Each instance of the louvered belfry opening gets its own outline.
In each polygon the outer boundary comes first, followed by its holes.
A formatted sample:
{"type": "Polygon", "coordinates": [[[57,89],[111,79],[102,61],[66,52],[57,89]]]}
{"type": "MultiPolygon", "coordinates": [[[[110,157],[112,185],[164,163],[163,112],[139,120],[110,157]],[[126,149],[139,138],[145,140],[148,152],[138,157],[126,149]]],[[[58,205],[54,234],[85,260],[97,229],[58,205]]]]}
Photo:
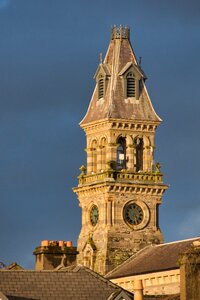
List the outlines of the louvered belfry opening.
{"type": "Polygon", "coordinates": [[[98,88],[98,99],[99,99],[103,98],[104,94],[104,80],[102,74],[100,77],[99,75],[98,88]]]}
{"type": "Polygon", "coordinates": [[[134,74],[131,72],[127,74],[127,97],[135,97],[136,93],[136,83],[134,74]]]}
{"type": "Polygon", "coordinates": [[[117,147],[117,168],[118,170],[125,169],[126,167],[126,139],[122,137],[119,137],[119,138],[117,142],[118,146],[117,147]]]}

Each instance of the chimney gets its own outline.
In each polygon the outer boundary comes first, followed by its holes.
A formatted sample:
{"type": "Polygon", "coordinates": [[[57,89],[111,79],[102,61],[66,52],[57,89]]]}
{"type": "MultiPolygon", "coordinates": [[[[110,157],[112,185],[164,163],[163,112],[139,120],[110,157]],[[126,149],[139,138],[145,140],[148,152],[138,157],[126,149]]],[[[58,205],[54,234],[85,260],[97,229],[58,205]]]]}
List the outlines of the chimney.
{"type": "Polygon", "coordinates": [[[143,287],[142,280],[134,280],[134,287],[133,285],[134,289],[134,300],[141,300],[145,299],[143,297],[143,287]]]}
{"type": "Polygon", "coordinates": [[[180,272],[180,299],[183,300],[193,300],[200,299],[200,287],[199,283],[200,273],[200,239],[194,241],[190,248],[186,251],[182,253],[181,252],[179,258],[180,272]]]}

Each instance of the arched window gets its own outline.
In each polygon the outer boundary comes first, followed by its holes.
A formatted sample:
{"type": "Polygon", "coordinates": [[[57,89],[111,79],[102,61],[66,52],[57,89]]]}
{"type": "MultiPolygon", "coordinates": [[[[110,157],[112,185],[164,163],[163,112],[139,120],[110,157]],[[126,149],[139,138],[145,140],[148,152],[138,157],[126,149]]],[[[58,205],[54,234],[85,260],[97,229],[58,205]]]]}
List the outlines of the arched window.
{"type": "Polygon", "coordinates": [[[120,137],[117,142],[118,146],[117,144],[117,169],[125,169],[126,167],[126,142],[125,138],[121,137],[120,137]]]}
{"type": "Polygon", "coordinates": [[[143,139],[138,137],[137,137],[135,141],[135,145],[136,153],[135,152],[136,158],[136,163],[135,168],[136,166],[136,172],[141,171],[139,170],[143,170],[143,139]]]}
{"type": "Polygon", "coordinates": [[[100,99],[104,97],[104,77],[101,75],[99,75],[98,82],[98,99],[100,99]]]}
{"type": "Polygon", "coordinates": [[[87,244],[85,250],[84,248],[83,257],[83,262],[84,266],[89,267],[87,268],[93,269],[93,254],[94,256],[93,250],[89,244],[87,244]]]}
{"type": "Polygon", "coordinates": [[[126,77],[127,83],[127,98],[130,97],[135,97],[136,95],[136,83],[135,76],[133,72],[129,72],[126,77]]]}

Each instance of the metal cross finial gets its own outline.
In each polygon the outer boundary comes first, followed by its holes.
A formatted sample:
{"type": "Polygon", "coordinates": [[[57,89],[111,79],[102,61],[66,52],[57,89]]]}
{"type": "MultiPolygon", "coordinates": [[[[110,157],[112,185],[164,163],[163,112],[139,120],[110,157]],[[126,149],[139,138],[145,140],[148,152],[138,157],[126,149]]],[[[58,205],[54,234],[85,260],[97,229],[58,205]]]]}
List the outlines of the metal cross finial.
{"type": "Polygon", "coordinates": [[[100,53],[100,62],[102,65],[102,53],[100,53]]]}

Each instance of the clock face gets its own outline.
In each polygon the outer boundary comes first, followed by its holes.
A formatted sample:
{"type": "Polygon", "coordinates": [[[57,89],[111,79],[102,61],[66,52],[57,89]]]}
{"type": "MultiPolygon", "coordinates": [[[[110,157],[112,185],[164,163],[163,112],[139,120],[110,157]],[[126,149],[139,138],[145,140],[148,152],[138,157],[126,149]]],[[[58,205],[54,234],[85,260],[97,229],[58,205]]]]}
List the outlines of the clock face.
{"type": "Polygon", "coordinates": [[[138,225],[143,221],[144,215],[143,211],[141,207],[135,203],[131,203],[126,206],[125,205],[124,214],[125,221],[132,225],[138,225]]]}
{"type": "Polygon", "coordinates": [[[97,206],[95,205],[93,205],[90,211],[90,221],[93,226],[96,226],[97,223],[99,218],[99,211],[97,206]]]}

